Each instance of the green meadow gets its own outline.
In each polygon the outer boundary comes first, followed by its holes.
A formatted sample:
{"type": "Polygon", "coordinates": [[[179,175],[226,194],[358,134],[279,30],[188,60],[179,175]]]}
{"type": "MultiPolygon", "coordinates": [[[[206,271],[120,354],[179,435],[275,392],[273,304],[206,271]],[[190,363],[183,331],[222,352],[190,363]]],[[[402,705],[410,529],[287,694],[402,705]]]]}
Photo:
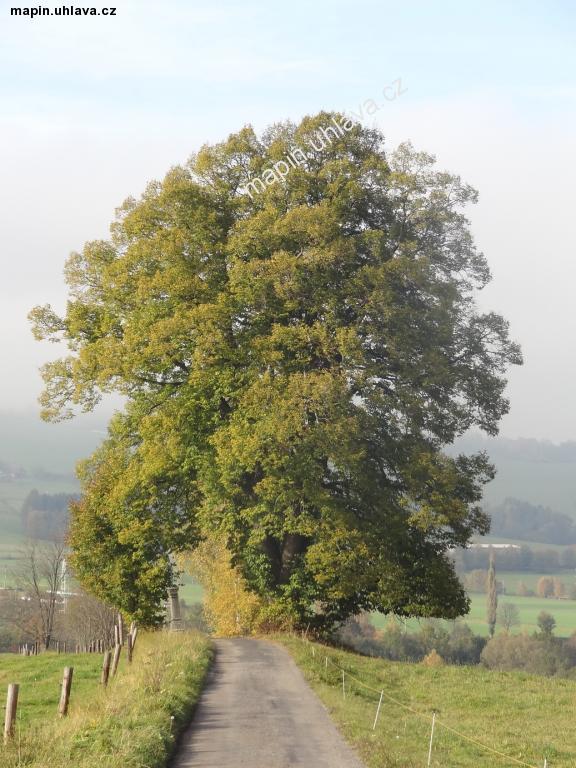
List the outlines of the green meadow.
{"type": "MultiPolygon", "coordinates": [[[[576,601],[566,600],[547,599],[535,597],[521,597],[513,595],[499,595],[499,604],[510,603],[517,605],[520,613],[520,625],[512,629],[513,633],[526,632],[531,633],[537,630],[537,617],[541,610],[552,614],[556,620],[555,635],[567,637],[576,631],[576,601]]],[[[476,593],[471,595],[471,608],[470,613],[462,618],[476,634],[488,635],[488,626],[486,620],[486,596],[476,593]]],[[[390,618],[374,612],[372,616],[372,622],[376,628],[381,629],[385,627],[390,618]]],[[[406,626],[409,631],[417,630],[421,621],[417,619],[410,619],[406,621],[406,626]]]]}
{"type": "Polygon", "coordinates": [[[348,740],[356,747],[369,768],[421,768],[427,764],[433,711],[437,717],[431,764],[435,768],[499,768],[520,764],[532,768],[541,768],[546,757],[550,768],[572,768],[576,763],[576,730],[574,722],[575,683],[566,679],[538,677],[522,673],[500,673],[477,667],[453,666],[428,667],[422,664],[398,663],[369,658],[292,638],[280,638],[348,740]],[[373,727],[381,690],[383,697],[377,725],[373,727]],[[344,670],[344,693],[342,689],[342,670],[344,670]]]}

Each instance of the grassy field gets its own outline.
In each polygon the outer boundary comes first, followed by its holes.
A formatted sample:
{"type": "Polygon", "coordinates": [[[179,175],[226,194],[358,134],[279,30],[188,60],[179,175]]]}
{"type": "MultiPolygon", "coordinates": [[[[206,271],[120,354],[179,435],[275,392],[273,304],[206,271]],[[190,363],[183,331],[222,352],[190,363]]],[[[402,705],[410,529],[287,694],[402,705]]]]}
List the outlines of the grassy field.
{"type": "MultiPolygon", "coordinates": [[[[517,604],[520,614],[521,625],[513,628],[513,633],[524,632],[534,632],[537,628],[537,615],[544,610],[553,615],[557,623],[555,634],[559,636],[567,637],[576,632],[576,601],[548,599],[533,597],[523,597],[508,595],[500,595],[498,604],[509,603],[517,604]]],[[[486,620],[486,595],[480,594],[471,594],[471,609],[469,615],[462,617],[475,633],[482,635],[488,635],[488,628],[486,620]]],[[[372,623],[378,628],[383,628],[389,619],[381,614],[372,614],[372,623]]],[[[406,622],[408,630],[413,631],[418,630],[419,620],[411,619],[406,622]]]]}
{"type": "Polygon", "coordinates": [[[574,570],[562,570],[560,571],[543,572],[511,571],[498,571],[497,577],[505,586],[507,594],[503,597],[514,597],[518,589],[519,582],[523,582],[530,590],[536,591],[537,584],[540,578],[545,576],[558,578],[565,586],[568,589],[576,584],[576,574],[574,570]]]}
{"type": "Polygon", "coordinates": [[[158,633],[139,635],[133,665],[122,662],[117,676],[104,691],[98,682],[101,659],[99,655],[60,656],[49,654],[26,658],[8,655],[0,655],[0,689],[4,691],[8,682],[20,682],[19,713],[16,737],[8,747],[0,750],[1,768],[92,768],[99,765],[111,768],[159,768],[166,765],[178,732],[189,721],[193,707],[199,695],[211,656],[208,639],[197,633],[158,633]],[[75,666],[69,717],[60,720],[56,715],[62,669],[66,665],[75,666]]]}
{"type": "Polygon", "coordinates": [[[100,654],[59,655],[52,653],[48,653],[35,657],[26,657],[10,654],[0,654],[0,690],[3,696],[8,684],[14,682],[20,684],[20,702],[18,712],[18,724],[22,731],[32,724],[36,724],[44,720],[54,719],[59,696],[58,687],[61,681],[63,668],[67,666],[74,666],[73,691],[71,702],[71,712],[75,709],[77,702],[85,701],[97,690],[102,661],[100,654]]]}
{"type": "Polygon", "coordinates": [[[315,644],[315,657],[311,652],[312,645],[294,638],[280,638],[347,738],[358,750],[369,768],[420,768],[426,765],[433,710],[438,713],[431,764],[437,768],[466,768],[480,765],[484,768],[500,768],[517,764],[506,757],[540,768],[546,757],[551,768],[572,768],[576,762],[576,730],[573,725],[576,684],[567,680],[537,677],[519,673],[498,673],[480,668],[447,666],[432,668],[419,664],[396,663],[367,658],[315,644]],[[381,690],[384,695],[377,727],[372,729],[381,690]],[[501,756],[464,738],[475,740],[505,755],[501,756]],[[345,670],[346,697],[343,697],[341,668],[345,670]],[[329,666],[325,667],[325,656],[329,657],[329,666]]]}

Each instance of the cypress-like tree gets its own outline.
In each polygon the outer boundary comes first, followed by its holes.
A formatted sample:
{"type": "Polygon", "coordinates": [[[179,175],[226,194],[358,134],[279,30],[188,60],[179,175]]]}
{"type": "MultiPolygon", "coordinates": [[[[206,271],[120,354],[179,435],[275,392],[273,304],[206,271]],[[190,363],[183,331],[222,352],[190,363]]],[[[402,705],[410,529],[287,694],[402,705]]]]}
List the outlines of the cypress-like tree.
{"type": "Polygon", "coordinates": [[[494,636],[497,619],[498,601],[494,552],[492,552],[490,556],[490,560],[487,583],[487,620],[490,637],[494,636]]]}

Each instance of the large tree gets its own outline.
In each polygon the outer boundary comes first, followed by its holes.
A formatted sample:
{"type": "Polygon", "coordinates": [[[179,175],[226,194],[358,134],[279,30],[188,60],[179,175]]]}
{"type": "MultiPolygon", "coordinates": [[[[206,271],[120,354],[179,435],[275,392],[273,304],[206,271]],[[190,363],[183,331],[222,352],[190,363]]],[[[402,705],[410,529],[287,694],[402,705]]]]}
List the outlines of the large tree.
{"type": "Polygon", "coordinates": [[[120,392],[127,405],[112,421],[108,439],[81,470],[84,497],[74,508],[71,534],[76,572],[87,586],[143,620],[154,621],[163,591],[175,576],[170,554],[194,546],[209,531],[225,536],[235,562],[253,591],[303,624],[328,625],[362,609],[409,615],[456,617],[469,605],[448,553],[490,527],[477,502],[494,471],[483,454],[448,458],[441,449],[474,425],[493,435],[509,404],[503,395],[507,365],[522,362],[502,316],[477,311],[473,294],[490,280],[487,262],[474,245],[463,209],[477,194],[457,177],[435,169],[433,158],[404,145],[388,156],[380,132],[357,125],[321,145],[320,131],[342,116],[322,113],[299,123],[274,125],[260,138],[248,127],[218,145],[208,147],[120,208],[109,240],[92,242],[70,257],[65,272],[71,295],[63,318],[46,305],[31,312],[37,337],[66,340],[71,355],[45,366],[44,417],[65,418],[76,405],[91,410],[103,393],[120,392]],[[282,181],[266,172],[296,148],[305,148],[282,181]],[[258,176],[268,183],[247,187],[258,176]]]}

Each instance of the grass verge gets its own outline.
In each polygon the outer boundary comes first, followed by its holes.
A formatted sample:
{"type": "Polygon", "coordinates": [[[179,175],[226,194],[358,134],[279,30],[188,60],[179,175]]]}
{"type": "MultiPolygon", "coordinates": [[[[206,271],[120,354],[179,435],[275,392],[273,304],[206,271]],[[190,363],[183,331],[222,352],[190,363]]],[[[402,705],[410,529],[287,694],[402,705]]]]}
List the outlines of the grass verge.
{"type": "Polygon", "coordinates": [[[427,763],[433,710],[438,712],[431,764],[435,766],[499,768],[522,765],[541,768],[546,757],[550,768],[572,768],[576,763],[576,730],[573,725],[576,684],[572,681],[515,673],[498,673],[478,667],[449,666],[427,667],[421,664],[398,663],[369,658],[292,638],[281,637],[280,641],[289,651],[311,685],[347,738],[370,768],[420,768],[427,763]],[[372,730],[380,693],[383,689],[384,695],[377,726],[372,730]],[[450,728],[502,754],[491,752],[453,732],[450,728]],[[345,669],[345,699],[343,695],[341,669],[345,669]]]}
{"type": "Polygon", "coordinates": [[[7,747],[0,746],[0,765],[4,768],[92,768],[99,765],[109,768],[161,768],[167,764],[178,734],[188,722],[200,693],[212,655],[208,639],[198,633],[159,633],[139,634],[133,664],[122,663],[116,677],[104,691],[98,683],[101,657],[86,655],[68,657],[49,654],[28,658],[0,656],[0,682],[4,694],[6,682],[20,682],[19,717],[15,737],[7,747]],[[67,664],[75,667],[69,716],[58,720],[56,713],[62,669],[67,664]]]}

